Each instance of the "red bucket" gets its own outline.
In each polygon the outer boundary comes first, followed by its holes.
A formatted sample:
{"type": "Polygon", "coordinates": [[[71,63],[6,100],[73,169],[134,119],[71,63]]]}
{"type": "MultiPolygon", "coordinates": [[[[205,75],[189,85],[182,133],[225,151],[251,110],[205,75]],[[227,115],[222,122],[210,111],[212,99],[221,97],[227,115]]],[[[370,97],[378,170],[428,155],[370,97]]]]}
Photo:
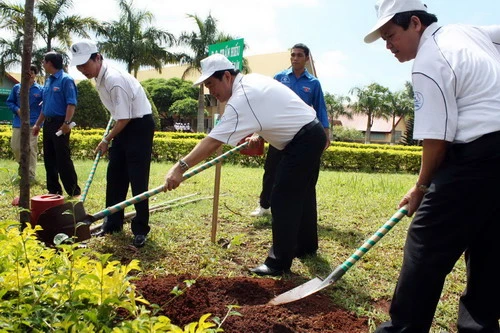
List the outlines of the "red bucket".
{"type": "MultiPolygon", "coordinates": [[[[250,148],[247,147],[240,150],[240,153],[244,155],[253,156],[259,156],[264,154],[264,140],[262,139],[261,138],[258,142],[257,146],[250,148]]],[[[243,144],[245,141],[245,139],[252,136],[252,134],[246,137],[239,142],[239,144],[243,144]]]]}
{"type": "Polygon", "coordinates": [[[33,227],[37,224],[39,216],[46,210],[50,208],[64,204],[65,200],[63,196],[55,194],[46,194],[37,196],[31,198],[31,224],[33,227]]]}

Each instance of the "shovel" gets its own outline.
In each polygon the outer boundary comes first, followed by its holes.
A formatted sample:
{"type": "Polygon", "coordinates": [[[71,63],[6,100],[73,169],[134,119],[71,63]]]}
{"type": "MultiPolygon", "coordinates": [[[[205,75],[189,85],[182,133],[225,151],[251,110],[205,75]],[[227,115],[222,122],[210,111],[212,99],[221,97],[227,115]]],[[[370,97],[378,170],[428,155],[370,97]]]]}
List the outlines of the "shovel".
{"type": "MultiPolygon", "coordinates": [[[[91,169],[90,173],[80,197],[79,201],[84,202],[93,179],[98,163],[102,154],[100,150],[97,153],[92,166],[91,169]]],[[[104,132],[103,139],[106,137],[109,132],[111,125],[113,121],[113,118],[110,118],[104,132]]]]}
{"type": "MultiPolygon", "coordinates": [[[[165,185],[161,185],[151,190],[142,193],[130,199],[126,200],[122,202],[109,207],[93,215],[89,215],[81,222],[88,224],[90,224],[98,220],[124,209],[129,206],[142,201],[152,196],[165,191],[165,185]]],[[[209,161],[184,174],[183,175],[183,180],[190,178],[204,170],[209,168],[233,155],[248,145],[248,141],[244,143],[209,161]]]]}
{"type": "MultiPolygon", "coordinates": [[[[50,208],[41,213],[36,223],[42,227],[38,234],[41,240],[48,244],[53,244],[54,237],[59,233],[64,233],[71,236],[76,236],[77,241],[83,241],[91,237],[90,230],[90,225],[94,222],[121,210],[131,205],[139,202],[159,193],[164,192],[165,187],[162,185],[150,190],[142,193],[130,199],[114,205],[103,210],[93,215],[86,214],[82,200],[76,203],[68,202],[62,205],[50,208]],[[70,215],[66,212],[72,212],[70,215]]],[[[233,155],[248,145],[248,141],[240,145],[186,173],[183,176],[183,181],[222,161],[233,155]]]]}
{"type": "Polygon", "coordinates": [[[329,286],[340,279],[356,262],[388,232],[408,213],[408,207],[406,205],[402,207],[360,247],[346,260],[342,264],[338,266],[324,279],[317,277],[284,293],[277,296],[268,302],[268,305],[275,305],[284,304],[296,301],[315,293],[329,286]]]}

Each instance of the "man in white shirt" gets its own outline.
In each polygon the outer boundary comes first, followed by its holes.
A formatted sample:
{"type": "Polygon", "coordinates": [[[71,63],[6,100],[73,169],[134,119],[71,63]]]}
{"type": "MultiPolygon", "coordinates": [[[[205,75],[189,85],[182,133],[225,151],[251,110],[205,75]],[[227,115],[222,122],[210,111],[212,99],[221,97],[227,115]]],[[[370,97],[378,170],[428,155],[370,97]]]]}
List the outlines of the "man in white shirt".
{"type": "MultiPolygon", "coordinates": [[[[110,112],[115,123],[112,129],[99,144],[96,149],[104,154],[109,150],[109,161],[107,173],[106,206],[109,207],[125,200],[130,183],[133,196],[143,193],[148,190],[150,166],[154,131],[154,122],[152,116],[152,109],[143,88],[137,80],[128,73],[117,70],[106,63],[93,42],[85,41],[74,44],[71,49],[73,55],[71,65],[76,65],[77,69],[89,79],[96,78],[96,85],[100,98],[104,105],[110,112]]],[[[134,235],[133,245],[137,247],[144,246],[150,229],[149,224],[149,212],[148,199],[135,204],[136,214],[131,223],[131,228],[134,235]]],[[[104,233],[120,232],[123,228],[124,211],[122,210],[107,217],[102,227],[104,233]]]]}
{"type": "Polygon", "coordinates": [[[312,229],[309,224],[316,223],[315,187],[319,171],[321,155],[326,143],[326,136],[323,127],[316,117],[316,112],[291,90],[274,79],[257,74],[241,75],[227,58],[217,53],[201,60],[202,74],[195,84],[203,82],[213,96],[221,102],[226,102],[225,110],[218,125],[187,155],[172,167],[167,174],[165,188],[171,190],[178,187],[186,170],[209,157],[223,144],[235,146],[244,138],[253,133],[250,143],[254,144],[263,138],[272,145],[283,152],[282,160],[276,172],[275,186],[272,196],[273,207],[272,214],[273,243],[265,263],[251,270],[256,275],[280,275],[289,271],[293,260],[306,244],[310,243],[312,238],[318,236],[305,233],[303,229],[312,229]]]}
{"type": "Polygon", "coordinates": [[[458,332],[499,332],[500,304],[499,264],[500,249],[497,238],[500,233],[498,194],[500,185],[500,54],[497,49],[500,44],[500,26],[476,27],[461,25],[438,26],[436,16],[427,12],[427,7],[419,0],[382,0],[377,2],[378,22],[364,40],[369,43],[381,37],[387,47],[401,63],[414,59],[412,74],[413,88],[415,95],[415,110],[414,139],[423,140],[422,166],[416,183],[401,200],[400,206],[408,205],[408,215],[416,214],[410,226],[405,247],[403,264],[390,309],[391,320],[381,325],[376,332],[429,332],[446,276],[464,252],[467,266],[467,287],[460,299],[458,318],[458,332]]]}

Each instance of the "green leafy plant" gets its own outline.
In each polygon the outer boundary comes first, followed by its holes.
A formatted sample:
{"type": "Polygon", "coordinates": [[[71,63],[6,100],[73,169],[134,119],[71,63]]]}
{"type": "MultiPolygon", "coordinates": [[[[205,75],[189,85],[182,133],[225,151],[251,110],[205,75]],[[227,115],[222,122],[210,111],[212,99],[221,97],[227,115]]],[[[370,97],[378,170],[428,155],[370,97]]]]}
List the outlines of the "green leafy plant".
{"type": "MultiPolygon", "coordinates": [[[[0,226],[0,330],[7,332],[112,332],[219,332],[223,330],[213,330],[216,324],[207,321],[210,314],[202,316],[198,322],[188,324],[183,330],[172,324],[166,316],[155,317],[144,307],[150,303],[141,296],[136,294],[134,285],[130,282],[133,278],[132,272],[140,271],[139,262],[135,259],[126,265],[110,260],[111,254],[100,254],[72,243],[65,244],[70,238],[63,234],[56,235],[56,248],[48,248],[38,241],[35,234],[40,227],[33,228],[29,226],[20,232],[15,221],[1,221],[0,226]]],[[[196,281],[186,280],[186,289],[196,281]]]]}
{"type": "Polygon", "coordinates": [[[186,287],[181,289],[179,286],[175,286],[170,292],[170,294],[172,294],[176,297],[172,298],[174,299],[184,294],[185,290],[186,290],[196,283],[196,280],[184,280],[186,281],[182,281],[185,283],[186,287]]]}

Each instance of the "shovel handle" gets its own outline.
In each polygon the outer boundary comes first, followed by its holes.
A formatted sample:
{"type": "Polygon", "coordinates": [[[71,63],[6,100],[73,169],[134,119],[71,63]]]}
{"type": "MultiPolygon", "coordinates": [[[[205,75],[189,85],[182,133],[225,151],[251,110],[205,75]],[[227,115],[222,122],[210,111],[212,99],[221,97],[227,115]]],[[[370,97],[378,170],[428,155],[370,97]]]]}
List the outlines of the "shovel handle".
{"type": "Polygon", "coordinates": [[[365,254],[401,220],[405,216],[408,214],[408,206],[406,205],[402,207],[382,226],[368,239],[346,260],[340,265],[326,278],[325,277],[324,283],[329,284],[333,283],[339,279],[365,254]]]}
{"type": "MultiPolygon", "coordinates": [[[[88,193],[88,191],[93,180],[94,175],[99,161],[102,154],[100,150],[99,150],[95,158],[90,172],[84,188],[81,194],[80,199],[81,202],[84,202],[88,193]]],[[[107,137],[106,136],[109,132],[113,119],[111,116],[104,132],[103,138],[107,137]]]]}
{"type": "MultiPolygon", "coordinates": [[[[100,219],[110,215],[124,209],[129,206],[144,200],[152,196],[165,191],[165,185],[162,185],[150,190],[142,193],[130,199],[126,200],[122,202],[109,207],[91,216],[92,222],[100,219]]],[[[189,172],[183,173],[183,181],[218,163],[226,159],[230,156],[236,153],[248,145],[248,141],[244,143],[205,163],[195,168],[189,172]]]]}

